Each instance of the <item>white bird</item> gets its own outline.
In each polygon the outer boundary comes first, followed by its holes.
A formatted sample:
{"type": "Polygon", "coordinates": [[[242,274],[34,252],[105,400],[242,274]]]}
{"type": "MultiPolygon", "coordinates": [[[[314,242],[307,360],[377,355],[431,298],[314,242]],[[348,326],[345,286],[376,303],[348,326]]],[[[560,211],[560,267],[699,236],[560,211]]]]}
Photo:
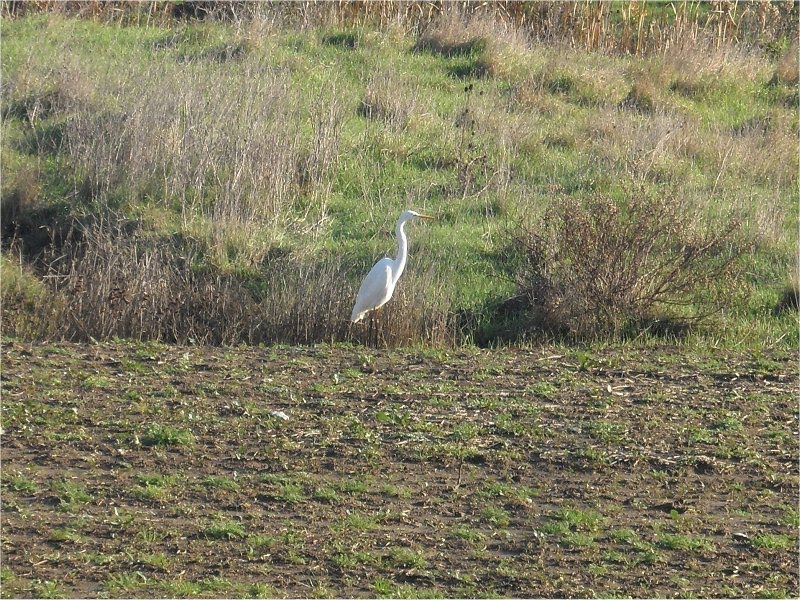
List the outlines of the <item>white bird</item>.
{"type": "Polygon", "coordinates": [[[422,214],[412,210],[406,210],[400,216],[396,225],[395,232],[398,244],[398,253],[395,259],[385,257],[377,262],[372,268],[363,281],[359,289],[351,317],[351,322],[359,322],[367,313],[380,307],[391,299],[396,285],[405,268],[408,254],[408,243],[404,228],[405,224],[410,220],[418,218],[425,219],[434,219],[434,217],[422,214]]]}

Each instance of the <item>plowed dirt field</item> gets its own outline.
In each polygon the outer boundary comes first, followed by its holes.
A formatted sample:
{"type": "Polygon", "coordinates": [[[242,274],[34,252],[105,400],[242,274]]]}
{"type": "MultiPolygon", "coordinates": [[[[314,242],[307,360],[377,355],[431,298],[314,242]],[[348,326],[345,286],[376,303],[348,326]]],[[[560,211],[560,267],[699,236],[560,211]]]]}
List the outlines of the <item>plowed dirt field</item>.
{"type": "Polygon", "coordinates": [[[569,597],[582,596],[798,596],[798,385],[796,357],[785,355],[698,355],[673,347],[585,352],[556,347],[519,350],[373,350],[360,347],[258,348],[177,347],[133,342],[30,345],[7,339],[2,350],[2,593],[4,597],[461,596],[569,597]]]}

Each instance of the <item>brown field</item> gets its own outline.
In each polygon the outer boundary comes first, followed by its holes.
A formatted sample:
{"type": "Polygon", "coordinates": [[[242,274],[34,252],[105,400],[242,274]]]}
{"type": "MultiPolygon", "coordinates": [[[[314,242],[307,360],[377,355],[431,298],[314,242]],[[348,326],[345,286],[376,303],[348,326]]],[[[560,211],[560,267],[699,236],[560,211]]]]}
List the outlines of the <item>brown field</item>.
{"type": "Polygon", "coordinates": [[[491,351],[474,349],[382,351],[350,346],[259,348],[180,347],[126,342],[79,345],[64,343],[37,345],[8,341],[3,347],[2,597],[479,596],[798,597],[798,450],[796,360],[785,354],[694,353],[669,347],[608,349],[592,354],[560,347],[491,351]]]}

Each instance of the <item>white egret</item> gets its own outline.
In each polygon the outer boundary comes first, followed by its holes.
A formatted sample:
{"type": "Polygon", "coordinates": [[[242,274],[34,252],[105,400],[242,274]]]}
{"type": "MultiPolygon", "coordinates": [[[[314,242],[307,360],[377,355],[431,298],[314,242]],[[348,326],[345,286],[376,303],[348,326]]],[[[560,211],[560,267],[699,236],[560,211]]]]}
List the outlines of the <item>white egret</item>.
{"type": "Polygon", "coordinates": [[[423,219],[433,219],[435,218],[412,210],[406,210],[400,216],[397,222],[395,230],[398,246],[398,253],[395,259],[385,257],[377,262],[372,268],[363,281],[359,289],[351,317],[351,322],[358,322],[369,312],[379,308],[391,299],[396,285],[406,265],[408,253],[408,243],[404,228],[405,224],[410,220],[418,218],[423,219]]]}

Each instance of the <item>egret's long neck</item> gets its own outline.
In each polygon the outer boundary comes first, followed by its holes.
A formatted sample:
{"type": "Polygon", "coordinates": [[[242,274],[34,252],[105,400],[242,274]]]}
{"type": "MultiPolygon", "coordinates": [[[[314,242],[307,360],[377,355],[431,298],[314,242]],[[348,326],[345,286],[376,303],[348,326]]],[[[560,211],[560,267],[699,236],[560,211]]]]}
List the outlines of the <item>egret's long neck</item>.
{"type": "Polygon", "coordinates": [[[398,250],[396,258],[394,259],[393,278],[393,284],[396,284],[406,265],[408,253],[408,243],[404,228],[406,221],[398,221],[395,232],[397,240],[398,250]]]}

